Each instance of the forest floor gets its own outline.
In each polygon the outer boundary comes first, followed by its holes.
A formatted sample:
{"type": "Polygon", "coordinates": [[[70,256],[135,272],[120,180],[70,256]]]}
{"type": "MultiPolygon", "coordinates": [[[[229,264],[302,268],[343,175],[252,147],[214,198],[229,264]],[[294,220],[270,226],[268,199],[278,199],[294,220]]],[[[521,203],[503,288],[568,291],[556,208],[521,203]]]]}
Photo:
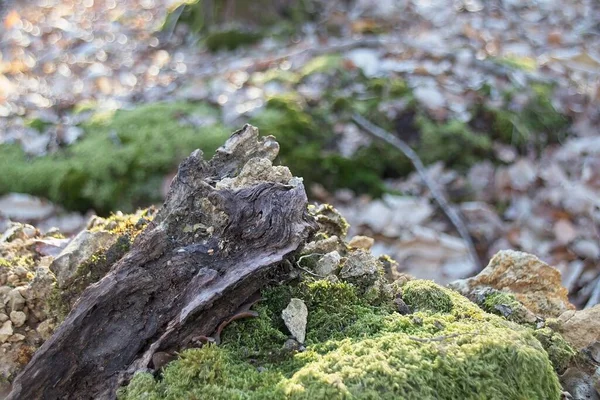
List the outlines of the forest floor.
{"type": "Polygon", "coordinates": [[[239,27],[247,22],[243,10],[228,9],[227,16],[238,19],[238,36],[193,34],[194,24],[172,23],[176,3],[156,0],[35,0],[4,3],[0,55],[0,166],[5,173],[0,182],[0,212],[7,219],[31,222],[45,230],[55,225],[71,235],[81,229],[90,214],[115,211],[159,202],[179,160],[197,146],[209,153],[233,130],[250,121],[266,134],[276,134],[282,146],[282,157],[296,175],[305,176],[310,199],[330,202],[340,209],[352,226],[351,234],[365,234],[376,238],[373,252],[391,254],[406,272],[443,283],[475,273],[466,246],[431,197],[430,192],[400,153],[376,143],[352,122],[351,114],[358,112],[394,132],[414,147],[428,167],[428,174],[460,208],[484,265],[498,249],[511,248],[533,253],[562,271],[564,283],[578,307],[600,303],[600,27],[600,3],[591,0],[561,1],[381,1],[329,2],[308,23],[270,25],[250,33],[239,27]],[[45,200],[17,195],[15,191],[39,196],[45,200]],[[230,50],[239,40],[253,43],[230,50]]]}

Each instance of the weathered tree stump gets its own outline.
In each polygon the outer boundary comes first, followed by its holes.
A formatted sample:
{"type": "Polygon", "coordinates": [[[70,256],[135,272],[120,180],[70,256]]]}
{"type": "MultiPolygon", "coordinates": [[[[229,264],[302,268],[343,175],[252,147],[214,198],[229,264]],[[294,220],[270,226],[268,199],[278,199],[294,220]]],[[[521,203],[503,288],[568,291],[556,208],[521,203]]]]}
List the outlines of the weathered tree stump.
{"type": "Polygon", "coordinates": [[[136,239],[130,251],[116,263],[102,280],[86,289],[67,318],[50,339],[45,342],[15,381],[9,399],[114,399],[118,387],[136,371],[150,366],[153,355],[159,351],[170,351],[189,346],[196,337],[210,336],[222,321],[228,318],[266,283],[265,277],[272,272],[304,242],[315,226],[306,212],[307,200],[303,185],[280,167],[271,167],[270,162],[276,157],[279,147],[273,137],[259,138],[257,128],[247,125],[232,135],[209,162],[203,160],[201,152],[197,150],[181,164],[166,200],[155,219],[136,239]],[[250,165],[264,166],[257,174],[236,181],[236,177],[251,159],[250,165]]]}

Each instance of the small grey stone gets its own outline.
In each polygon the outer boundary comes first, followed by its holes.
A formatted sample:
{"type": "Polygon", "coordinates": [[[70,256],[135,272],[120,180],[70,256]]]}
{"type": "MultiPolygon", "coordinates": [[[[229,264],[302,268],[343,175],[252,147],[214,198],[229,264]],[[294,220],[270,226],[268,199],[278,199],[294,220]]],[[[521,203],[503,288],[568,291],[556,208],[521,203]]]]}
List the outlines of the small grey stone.
{"type": "Polygon", "coordinates": [[[401,297],[402,296],[397,296],[394,300],[395,305],[396,303],[397,308],[397,312],[402,315],[406,315],[411,313],[409,306],[405,303],[401,297]]]}
{"type": "MultiPolygon", "coordinates": [[[[588,354],[596,363],[600,363],[600,342],[595,342],[589,346],[583,351],[588,354]]],[[[599,377],[600,378],[600,370],[598,370],[599,377]]],[[[600,379],[599,381],[600,384],[600,379]]]]}
{"type": "Polygon", "coordinates": [[[340,273],[340,278],[345,279],[352,278],[375,274],[380,263],[373,255],[363,250],[358,250],[351,253],[348,257],[340,273]]]}
{"type": "Polygon", "coordinates": [[[341,257],[338,251],[333,251],[326,254],[317,261],[314,272],[319,275],[323,277],[330,275],[335,273],[340,263],[341,257]]]}
{"type": "Polygon", "coordinates": [[[51,319],[48,319],[43,321],[37,326],[36,330],[38,334],[42,337],[42,339],[46,340],[50,338],[54,330],[54,325],[51,319]]]}
{"type": "Polygon", "coordinates": [[[99,250],[107,248],[117,241],[117,235],[106,231],[94,231],[84,230],[77,235],[56,258],[50,266],[50,270],[55,274],[60,288],[68,286],[76,272],[79,265],[89,259],[93,254],[99,250]]]}
{"type": "Polygon", "coordinates": [[[559,377],[563,389],[570,393],[574,400],[600,400],[600,397],[594,387],[593,378],[584,371],[576,367],[571,367],[564,372],[564,374],[559,377]]]}
{"type": "Polygon", "coordinates": [[[356,235],[358,236],[355,236],[350,240],[348,244],[350,247],[359,248],[368,251],[373,247],[374,243],[374,239],[370,237],[361,235],[356,235]]]}
{"type": "Polygon", "coordinates": [[[283,348],[287,351],[296,351],[299,349],[300,345],[300,344],[297,340],[293,339],[289,338],[291,339],[287,339],[283,346],[283,348]]]}
{"type": "Polygon", "coordinates": [[[21,266],[16,266],[13,270],[13,271],[18,277],[23,278],[27,276],[28,271],[25,267],[21,266]]]}
{"type": "Polygon", "coordinates": [[[13,288],[7,295],[5,300],[5,304],[8,304],[10,311],[18,311],[22,310],[25,304],[25,300],[21,294],[19,288],[13,288]]]}
{"type": "Polygon", "coordinates": [[[0,323],[2,323],[8,320],[9,319],[8,315],[4,314],[5,313],[0,313],[0,323]]]}
{"type": "Polygon", "coordinates": [[[301,299],[296,298],[292,298],[289,304],[282,312],[282,317],[286,326],[292,335],[298,342],[303,343],[305,339],[308,311],[306,305],[301,299]]]}
{"type": "Polygon", "coordinates": [[[4,299],[4,303],[8,303],[6,302],[9,300],[5,299],[5,296],[13,289],[9,286],[1,286],[0,289],[0,300],[4,299]]]}

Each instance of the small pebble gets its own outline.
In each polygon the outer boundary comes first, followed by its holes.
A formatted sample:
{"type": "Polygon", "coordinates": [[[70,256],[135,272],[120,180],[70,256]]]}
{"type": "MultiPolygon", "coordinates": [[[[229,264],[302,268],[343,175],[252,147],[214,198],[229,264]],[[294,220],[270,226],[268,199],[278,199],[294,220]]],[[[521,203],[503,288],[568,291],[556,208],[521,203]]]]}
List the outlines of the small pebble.
{"type": "Polygon", "coordinates": [[[25,267],[21,266],[17,266],[13,269],[13,273],[17,275],[17,276],[21,278],[25,278],[27,275],[28,271],[25,267]]]}
{"type": "Polygon", "coordinates": [[[12,311],[10,314],[10,318],[13,323],[15,327],[20,327],[24,325],[27,319],[27,317],[25,313],[21,311],[12,311]]]}
{"type": "Polygon", "coordinates": [[[23,341],[25,338],[25,336],[21,334],[14,334],[7,340],[10,342],[16,342],[23,341]]]}

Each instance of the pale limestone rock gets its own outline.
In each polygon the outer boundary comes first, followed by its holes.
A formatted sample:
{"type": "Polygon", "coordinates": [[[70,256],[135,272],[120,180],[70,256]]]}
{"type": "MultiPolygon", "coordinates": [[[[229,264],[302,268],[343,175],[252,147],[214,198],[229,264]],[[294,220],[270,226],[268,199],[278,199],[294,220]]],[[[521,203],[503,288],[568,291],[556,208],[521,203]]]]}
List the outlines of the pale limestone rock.
{"type": "Polygon", "coordinates": [[[449,286],[467,297],[476,290],[487,287],[511,293],[532,312],[543,317],[557,317],[566,311],[575,308],[569,303],[567,289],[563,287],[560,272],[533,255],[519,251],[505,250],[497,253],[490,261],[486,268],[474,277],[453,282],[449,286]]]}
{"type": "Polygon", "coordinates": [[[318,276],[325,277],[335,273],[338,268],[340,263],[341,257],[338,251],[333,251],[326,254],[317,261],[314,271],[318,276]]]}
{"type": "Polygon", "coordinates": [[[575,311],[576,310],[569,310],[560,315],[556,320],[548,321],[548,325],[554,330],[560,333],[566,341],[570,343],[576,349],[581,350],[600,341],[600,305],[595,306],[587,309],[575,311]]]}
{"type": "Polygon", "coordinates": [[[282,317],[286,326],[294,338],[300,343],[304,343],[305,340],[308,310],[304,302],[300,299],[296,298],[292,298],[289,304],[282,312],[282,317]]]}

